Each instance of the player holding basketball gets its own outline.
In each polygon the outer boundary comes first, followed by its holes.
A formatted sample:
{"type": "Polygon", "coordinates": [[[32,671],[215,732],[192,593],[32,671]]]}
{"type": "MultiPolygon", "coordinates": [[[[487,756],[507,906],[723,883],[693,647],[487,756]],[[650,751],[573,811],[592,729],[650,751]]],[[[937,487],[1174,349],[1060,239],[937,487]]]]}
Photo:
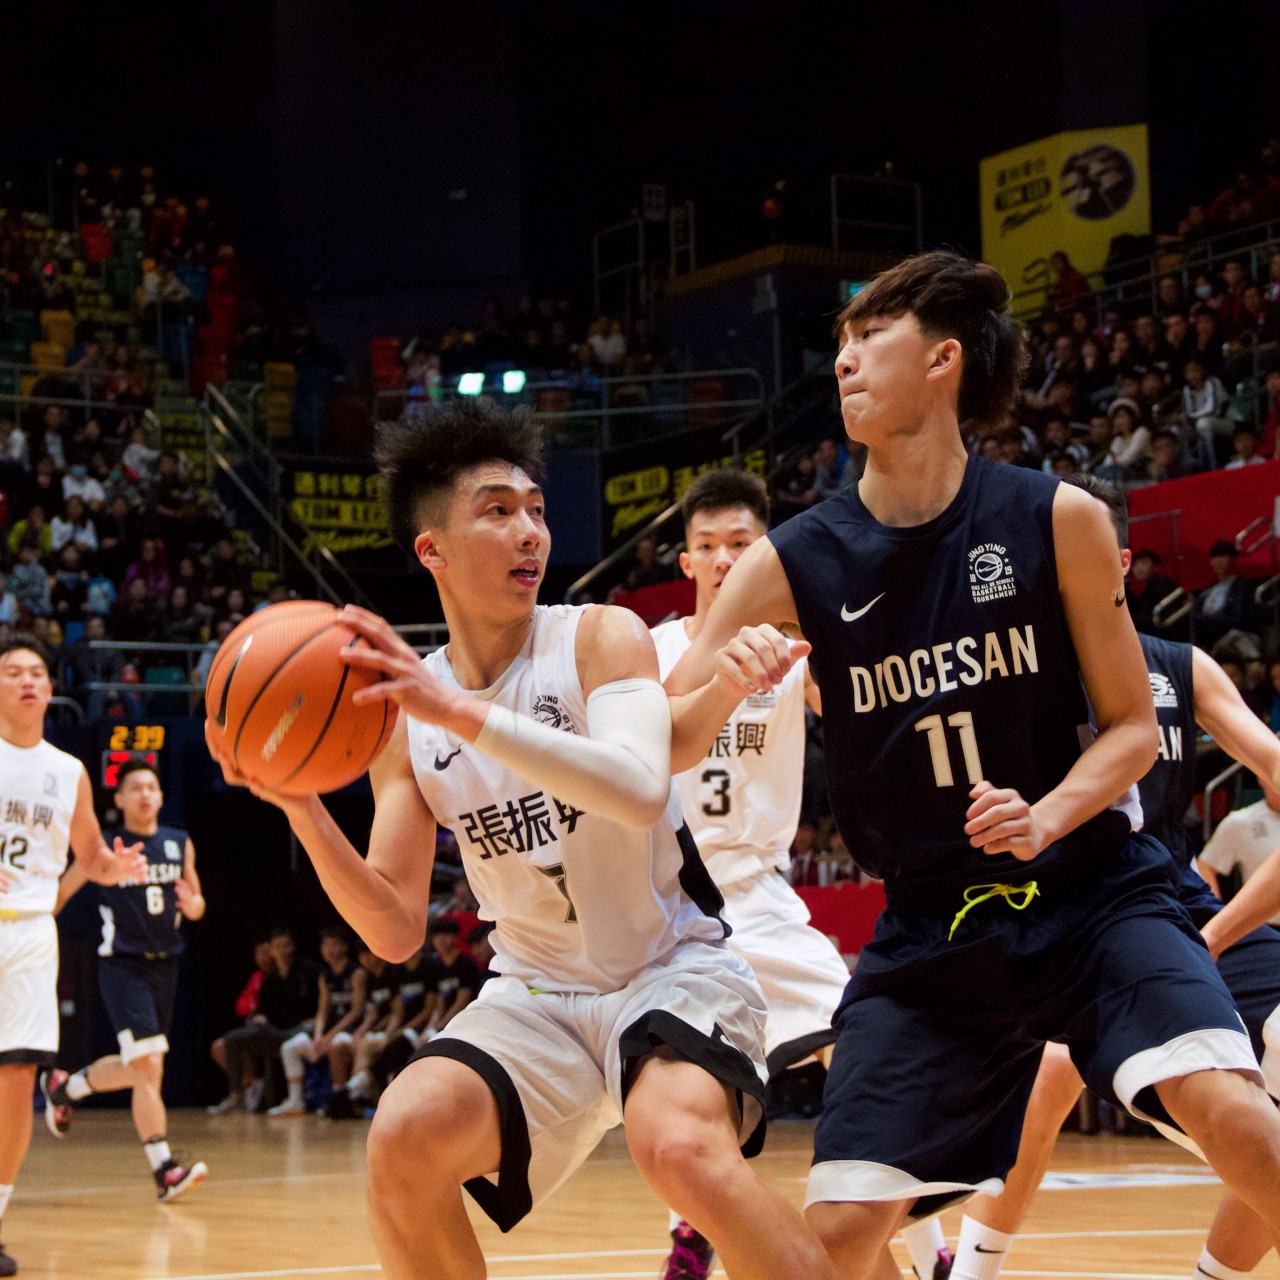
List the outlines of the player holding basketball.
{"type": "MultiPolygon", "coordinates": [[[[452,639],[422,662],[381,620],[355,609],[345,617],[376,649],[348,650],[347,659],[385,677],[360,700],[390,698],[402,708],[392,741],[372,770],[377,807],[367,860],[350,845],[319,801],[275,795],[339,911],[379,953],[396,962],[419,948],[424,934],[437,821],[454,829],[483,915],[493,919],[496,978],[396,1078],[381,1101],[369,1139],[370,1217],[383,1267],[391,1277],[483,1277],[486,1267],[461,1197],[464,1186],[503,1230],[511,1227],[569,1176],[621,1118],[634,1159],[656,1193],[711,1240],[735,1277],[835,1280],[831,1264],[798,1213],[745,1164],[762,1140],[763,999],[747,965],[726,948],[718,894],[685,827],[670,772],[671,715],[649,633],[629,610],[535,605],[550,546],[543,511],[541,433],[522,411],[510,416],[489,403],[464,402],[436,412],[418,424],[384,427],[378,451],[393,519],[437,583],[452,639]]],[[[715,680],[688,705],[703,751],[743,691],[715,680]]]]}
{"type": "MultiPolygon", "coordinates": [[[[174,1200],[208,1176],[203,1161],[186,1166],[173,1158],[167,1139],[167,1114],[161,1093],[164,1065],[183,943],[179,927],[181,919],[200,920],[207,909],[196,870],[194,845],[185,830],[160,826],[159,817],[164,797],[155,768],[138,760],[121,766],[114,798],[124,825],[108,835],[139,843],[148,864],[145,883],[100,888],[101,942],[99,946],[99,988],[119,1044],[119,1053],[101,1058],[72,1075],[57,1069],[41,1074],[46,1124],[56,1137],[64,1137],[70,1129],[74,1104],[94,1093],[130,1089],[133,1120],[161,1202],[174,1200]]],[[[83,870],[73,865],[59,887],[58,908],[86,881],[83,870]]]]}
{"type": "Polygon", "coordinates": [[[863,866],[884,878],[888,903],[841,1006],[807,1197],[809,1217],[845,1277],[897,1277],[887,1241],[904,1218],[926,1216],[976,1190],[998,1191],[1014,1162],[1023,1114],[1046,1039],[1062,1038],[1091,1089],[1194,1140],[1226,1183],[1280,1235],[1280,1124],[1229,995],[1173,889],[1173,861],[1155,839],[1136,833],[1121,800],[1156,759],[1156,725],[1142,653],[1125,606],[1113,529],[1093,498],[1043,475],[967,457],[957,423],[996,419],[1011,401],[1025,357],[1003,280],[989,267],[940,252],[909,259],[877,278],[841,312],[836,368],[847,435],[869,449],[861,483],[794,518],[745,551],[670,685],[679,692],[708,678],[716,650],[744,624],[797,623],[813,647],[810,663],[822,693],[829,791],[840,832],[863,866]],[[1089,736],[1086,691],[1099,729],[1089,736]]]}
{"type": "MultiPolygon", "coordinates": [[[[70,846],[89,878],[102,885],[145,876],[146,863],[136,845],[127,850],[118,838],[112,850],[105,845],[94,810],[88,775],[80,761],[43,740],[44,719],[53,690],[44,649],[33,636],[17,632],[0,643],[0,1218],[6,1209],[31,1136],[35,1069],[55,1063],[60,1033],[57,998],[58,942],[53,913],[70,846]]],[[[0,1277],[17,1275],[17,1263],[0,1245],[0,1277]]]]}
{"type": "MultiPolygon", "coordinates": [[[[1280,743],[1245,703],[1233,683],[1209,655],[1189,644],[1140,635],[1159,727],[1160,745],[1157,760],[1139,784],[1145,828],[1172,852],[1180,870],[1178,898],[1208,938],[1223,907],[1194,868],[1183,822],[1195,792],[1195,740],[1197,725],[1229,753],[1280,790],[1280,743]]],[[[962,1223],[953,1276],[967,1280],[995,1280],[1032,1197],[1047,1170],[1059,1129],[1079,1097],[1083,1085],[1063,1045],[1049,1044],[1046,1049],[1026,1116],[1017,1161],[999,1198],[979,1197],[970,1205],[962,1223]]],[[[1280,1008],[1280,932],[1257,926],[1222,952],[1217,964],[1260,1058],[1268,1090],[1280,1099],[1280,1067],[1265,1041],[1265,1024],[1280,1008]]],[[[1251,1271],[1273,1245],[1266,1223],[1233,1193],[1227,1191],[1195,1275],[1212,1280],[1235,1280],[1251,1271]]],[[[1121,569],[1126,575],[1130,567],[1125,496],[1094,476],[1066,479],[1107,506],[1120,544],[1121,569]]]]}
{"type": "MultiPolygon", "coordinates": [[[[725,899],[724,915],[732,927],[730,946],[751,965],[767,1001],[766,1054],[771,1077],[816,1053],[827,1063],[835,1033],[830,1023],[849,979],[847,967],[827,937],[810,926],[808,909],[783,876],[799,817],[803,779],[806,701],[820,713],[820,699],[802,659],[773,690],[749,696],[738,705],[704,757],[677,777],[683,808],[702,858],[725,899]]],[[[652,631],[662,676],[667,676],[699,633],[727,574],[746,549],[766,533],[769,510],[768,490],[759,478],[739,471],[716,470],[699,477],[686,492],[681,506],[686,540],[679,566],[696,584],[695,614],[664,623],[652,631]]],[[[673,1249],[667,1263],[666,1280],[701,1280],[711,1269],[710,1245],[679,1219],[672,1222],[673,1249]]],[[[908,1229],[907,1242],[922,1280],[932,1280],[945,1247],[940,1228],[934,1220],[908,1229]]]]}

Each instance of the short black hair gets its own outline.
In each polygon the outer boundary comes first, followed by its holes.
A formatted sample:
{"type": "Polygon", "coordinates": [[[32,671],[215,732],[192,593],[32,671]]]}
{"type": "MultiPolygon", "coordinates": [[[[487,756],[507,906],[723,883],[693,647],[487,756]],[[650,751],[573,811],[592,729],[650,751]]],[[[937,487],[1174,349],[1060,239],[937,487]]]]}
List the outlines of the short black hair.
{"type": "Polygon", "coordinates": [[[1120,489],[1096,476],[1088,473],[1080,473],[1062,478],[1062,483],[1073,485],[1103,502],[1108,508],[1121,550],[1127,548],[1129,536],[1127,498],[1120,489]]]}
{"type": "Polygon", "coordinates": [[[1208,553],[1210,559],[1223,555],[1229,556],[1233,558],[1239,555],[1239,550],[1233,541],[1227,540],[1217,540],[1212,543],[1208,553]]]}
{"type": "Polygon", "coordinates": [[[538,485],[545,479],[542,428],[525,405],[508,412],[488,397],[462,397],[411,421],[385,422],[378,424],[375,454],[384,485],[393,534],[406,546],[411,547],[425,521],[438,522],[444,519],[448,496],[461,473],[475,465],[493,461],[504,462],[521,469],[538,485]]]}
{"type": "Polygon", "coordinates": [[[430,924],[429,935],[433,937],[439,934],[451,934],[457,937],[460,933],[460,927],[456,919],[445,916],[437,919],[430,924]]]}
{"type": "Polygon", "coordinates": [[[127,778],[133,774],[142,771],[151,772],[156,778],[158,784],[160,780],[158,771],[155,766],[140,759],[131,759],[120,767],[117,774],[117,782],[115,790],[119,791],[123,786],[127,778]]]}
{"type": "Polygon", "coordinates": [[[470,930],[467,936],[467,945],[472,946],[489,937],[496,927],[495,922],[480,922],[470,930]]]}
{"type": "Polygon", "coordinates": [[[35,635],[27,631],[16,631],[5,637],[0,639],[0,659],[12,652],[19,650],[27,650],[36,654],[44,664],[47,673],[51,674],[51,663],[48,649],[35,635]]]}
{"type": "Polygon", "coordinates": [[[734,469],[718,469],[705,472],[694,481],[685,492],[680,506],[686,532],[695,514],[704,511],[714,512],[745,507],[758,519],[761,525],[767,527],[770,507],[767,485],[757,475],[734,469]]]}
{"type": "Polygon", "coordinates": [[[339,924],[331,924],[321,929],[319,937],[321,941],[332,938],[341,941],[350,948],[352,941],[351,933],[343,926],[339,924]]]}
{"type": "Polygon", "coordinates": [[[841,336],[848,325],[864,323],[876,316],[892,318],[912,313],[927,336],[956,338],[964,352],[957,408],[958,420],[983,425],[998,421],[1012,406],[1029,358],[1024,337],[1009,310],[1010,292],[1005,280],[994,268],[950,251],[934,251],[906,259],[878,276],[846,304],[837,317],[836,334],[841,336]]]}

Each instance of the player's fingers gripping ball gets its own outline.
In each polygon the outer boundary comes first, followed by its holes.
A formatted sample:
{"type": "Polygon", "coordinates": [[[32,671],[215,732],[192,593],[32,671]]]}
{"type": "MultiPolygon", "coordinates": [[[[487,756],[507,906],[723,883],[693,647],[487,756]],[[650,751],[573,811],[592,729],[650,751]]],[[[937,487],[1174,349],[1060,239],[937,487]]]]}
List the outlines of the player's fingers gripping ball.
{"type": "Polygon", "coordinates": [[[352,666],[341,659],[344,647],[368,645],[367,639],[338,624],[339,610],[318,601],[289,601],[256,612],[237,626],[221,645],[211,666],[206,687],[207,734],[214,757],[256,786],[285,795],[321,794],[338,789],[363,775],[390,738],[398,708],[384,698],[357,705],[351,695],[380,681],[379,673],[352,666]]]}

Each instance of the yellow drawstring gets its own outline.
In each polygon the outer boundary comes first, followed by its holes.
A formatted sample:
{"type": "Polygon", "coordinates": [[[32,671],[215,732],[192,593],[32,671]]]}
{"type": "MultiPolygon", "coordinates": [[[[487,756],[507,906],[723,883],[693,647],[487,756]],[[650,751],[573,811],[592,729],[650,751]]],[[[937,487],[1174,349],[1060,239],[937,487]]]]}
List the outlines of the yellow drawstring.
{"type": "Polygon", "coordinates": [[[1003,897],[1014,910],[1024,910],[1039,893],[1037,881],[1031,881],[1020,885],[1001,883],[985,885],[974,885],[967,888],[964,894],[965,905],[955,916],[948,935],[948,942],[952,939],[957,928],[966,915],[975,907],[988,900],[998,897],[1003,897]],[[1020,894],[1024,896],[1020,902],[1014,900],[1015,896],[1020,894]]]}

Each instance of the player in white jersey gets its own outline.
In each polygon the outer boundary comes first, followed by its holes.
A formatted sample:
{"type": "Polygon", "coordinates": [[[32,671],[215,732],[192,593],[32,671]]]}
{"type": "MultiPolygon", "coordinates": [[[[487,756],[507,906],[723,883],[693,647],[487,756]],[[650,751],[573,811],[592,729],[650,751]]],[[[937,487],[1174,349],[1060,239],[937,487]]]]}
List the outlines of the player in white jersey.
{"type": "MultiPolygon", "coordinates": [[[[44,718],[53,691],[44,648],[32,636],[18,632],[0,643],[0,1218],[6,1208],[32,1132],[32,1100],[37,1068],[54,1066],[59,1042],[59,1016],[57,1000],[58,944],[53,914],[61,876],[67,869],[69,845],[90,879],[103,885],[144,877],[146,864],[137,845],[126,851],[118,840],[114,852],[105,846],[94,810],[88,775],[80,761],[43,740],[44,718]]],[[[17,1262],[0,1245],[0,1277],[17,1275],[17,1262]]]]}
{"type": "MultiPolygon", "coordinates": [[[[748,967],[724,945],[719,896],[684,825],[671,777],[672,717],[648,631],[625,609],[536,606],[550,544],[542,509],[540,431],[522,411],[510,416],[488,402],[461,402],[415,423],[383,427],[378,451],[393,521],[437,583],[451,637],[449,646],[421,662],[381,619],[354,609],[343,615],[376,649],[347,650],[347,661],[382,672],[384,682],[356,697],[394,700],[405,713],[372,773],[376,810],[367,860],[346,840],[318,799],[275,796],[345,919],[387,960],[403,960],[422,945],[437,821],[453,827],[484,918],[494,919],[495,978],[396,1078],[383,1097],[369,1137],[370,1220],[383,1267],[394,1280],[421,1276],[482,1277],[486,1267],[461,1197],[464,1187],[499,1226],[508,1230],[577,1168],[607,1129],[623,1120],[633,1157],[656,1193],[708,1235],[736,1277],[835,1280],[830,1262],[796,1210],[752,1172],[742,1157],[762,1141],[763,999],[748,967]]],[[[676,759],[700,757],[744,690],[718,677],[680,703],[676,759]]]]}
{"type": "MultiPolygon", "coordinates": [[[[800,813],[804,764],[806,703],[820,715],[820,695],[802,659],[773,690],[747,696],[736,708],[702,761],[676,778],[685,813],[701,855],[725,900],[724,916],[732,927],[730,946],[751,965],[766,998],[766,1059],[771,1077],[817,1053],[825,1064],[836,1036],[831,1022],[848,980],[848,968],[828,938],[810,925],[808,909],[784,877],[800,813]]],[[[740,554],[767,531],[769,511],[768,489],[758,477],[736,470],[715,470],[700,476],[685,493],[681,506],[686,540],[679,567],[696,585],[695,613],[659,625],[652,632],[663,679],[671,672],[699,632],[724,579],[740,554]]],[[[673,1246],[663,1280],[699,1280],[711,1270],[710,1247],[690,1225],[677,1219],[671,1223],[673,1246]]],[[[903,1234],[922,1280],[944,1276],[949,1262],[937,1219],[909,1226],[903,1234]]]]}

